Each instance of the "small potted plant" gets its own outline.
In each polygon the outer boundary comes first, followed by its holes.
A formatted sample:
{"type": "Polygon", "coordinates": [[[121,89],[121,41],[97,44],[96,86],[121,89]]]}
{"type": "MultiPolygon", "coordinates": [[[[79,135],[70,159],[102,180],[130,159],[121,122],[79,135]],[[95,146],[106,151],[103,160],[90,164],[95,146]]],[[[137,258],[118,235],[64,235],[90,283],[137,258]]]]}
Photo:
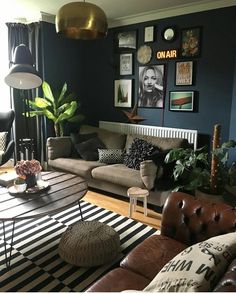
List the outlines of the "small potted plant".
{"type": "Polygon", "coordinates": [[[27,185],[24,178],[20,177],[17,177],[14,182],[14,186],[16,191],[18,192],[16,193],[21,193],[25,192],[25,191],[27,187],[27,185]]]}

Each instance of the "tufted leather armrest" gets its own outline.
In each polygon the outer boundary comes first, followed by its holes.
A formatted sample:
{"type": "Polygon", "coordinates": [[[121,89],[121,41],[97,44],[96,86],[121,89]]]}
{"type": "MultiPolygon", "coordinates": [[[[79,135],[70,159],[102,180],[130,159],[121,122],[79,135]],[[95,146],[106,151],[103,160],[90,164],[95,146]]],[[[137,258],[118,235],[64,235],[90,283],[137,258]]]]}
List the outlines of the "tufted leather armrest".
{"type": "Polygon", "coordinates": [[[213,291],[216,292],[236,292],[236,260],[235,258],[228,268],[226,272],[217,285],[213,291]]]}
{"type": "Polygon", "coordinates": [[[189,245],[205,240],[214,236],[236,231],[236,209],[223,203],[215,203],[217,204],[210,203],[208,204],[201,201],[188,194],[180,192],[173,192],[168,198],[163,208],[163,212],[161,228],[161,234],[168,236],[186,244],[189,245]]]}

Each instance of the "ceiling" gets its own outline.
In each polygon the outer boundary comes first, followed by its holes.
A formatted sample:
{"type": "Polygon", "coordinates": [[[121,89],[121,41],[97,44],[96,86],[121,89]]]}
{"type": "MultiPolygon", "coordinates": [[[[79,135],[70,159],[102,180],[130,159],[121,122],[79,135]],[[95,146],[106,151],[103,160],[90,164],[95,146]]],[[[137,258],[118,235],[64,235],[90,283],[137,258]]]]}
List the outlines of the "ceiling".
{"type": "MultiPolygon", "coordinates": [[[[86,1],[97,5],[103,9],[107,16],[109,25],[111,27],[130,24],[145,21],[157,19],[194,12],[229,6],[236,5],[236,0],[89,0],[86,1]]],[[[50,21],[50,18],[53,22],[54,17],[61,6],[67,3],[75,1],[75,0],[67,1],[69,0],[7,0],[4,4],[4,8],[1,8],[1,19],[5,21],[15,21],[28,22],[42,20],[50,21]]]]}

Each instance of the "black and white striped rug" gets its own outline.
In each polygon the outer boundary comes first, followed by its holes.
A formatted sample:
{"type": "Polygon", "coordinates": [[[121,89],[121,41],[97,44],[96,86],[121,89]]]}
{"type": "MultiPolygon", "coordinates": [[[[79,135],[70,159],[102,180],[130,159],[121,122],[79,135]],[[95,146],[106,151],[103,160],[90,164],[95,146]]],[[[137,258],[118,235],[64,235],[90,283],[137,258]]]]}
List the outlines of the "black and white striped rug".
{"type": "MultiPolygon", "coordinates": [[[[107,272],[112,268],[118,266],[121,259],[133,248],[149,236],[155,234],[159,234],[159,231],[143,224],[105,209],[96,206],[81,200],[81,207],[83,212],[84,220],[96,220],[107,224],[111,226],[119,233],[121,242],[121,252],[117,258],[112,263],[97,267],[89,268],[76,267],[66,263],[58,256],[58,246],[61,234],[66,230],[67,226],[75,223],[80,220],[80,215],[78,206],[74,206],[62,212],[50,216],[46,216],[39,219],[27,220],[16,222],[11,265],[10,271],[5,269],[4,248],[2,229],[0,237],[0,267],[1,271],[0,282],[0,292],[8,292],[80,292],[86,289],[92,283],[107,272]]],[[[10,237],[11,225],[7,224],[7,241],[10,242],[10,237]]]]}

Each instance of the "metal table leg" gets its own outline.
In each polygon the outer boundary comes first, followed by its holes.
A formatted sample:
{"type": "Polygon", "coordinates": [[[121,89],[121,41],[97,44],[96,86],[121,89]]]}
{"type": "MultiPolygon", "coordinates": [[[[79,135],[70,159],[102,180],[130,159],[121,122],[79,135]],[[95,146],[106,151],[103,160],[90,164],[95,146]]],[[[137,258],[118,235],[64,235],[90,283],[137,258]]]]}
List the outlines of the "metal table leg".
{"type": "Polygon", "coordinates": [[[4,248],[5,262],[7,270],[8,268],[9,270],[11,261],[13,245],[14,233],[15,225],[15,221],[12,221],[12,226],[10,242],[10,251],[8,256],[7,253],[7,245],[6,234],[5,221],[2,221],[3,234],[4,248]]]}
{"type": "Polygon", "coordinates": [[[81,220],[83,221],[84,220],[83,217],[82,211],[80,203],[80,200],[78,200],[79,210],[80,210],[81,220]]]}

